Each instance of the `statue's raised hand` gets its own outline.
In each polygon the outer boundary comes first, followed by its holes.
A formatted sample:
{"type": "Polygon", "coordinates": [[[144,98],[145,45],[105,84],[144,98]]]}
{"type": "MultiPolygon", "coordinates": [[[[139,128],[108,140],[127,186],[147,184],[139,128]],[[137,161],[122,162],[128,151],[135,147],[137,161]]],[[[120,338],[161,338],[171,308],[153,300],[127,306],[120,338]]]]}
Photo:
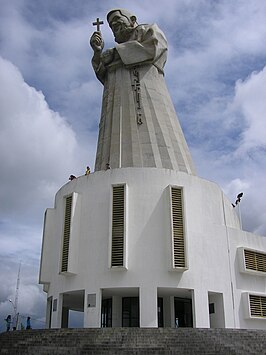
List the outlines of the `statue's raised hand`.
{"type": "Polygon", "coordinates": [[[97,31],[98,32],[94,32],[92,36],[91,35],[90,44],[91,46],[95,53],[96,52],[102,52],[102,51],[104,47],[104,42],[102,37],[101,32],[97,31]]]}

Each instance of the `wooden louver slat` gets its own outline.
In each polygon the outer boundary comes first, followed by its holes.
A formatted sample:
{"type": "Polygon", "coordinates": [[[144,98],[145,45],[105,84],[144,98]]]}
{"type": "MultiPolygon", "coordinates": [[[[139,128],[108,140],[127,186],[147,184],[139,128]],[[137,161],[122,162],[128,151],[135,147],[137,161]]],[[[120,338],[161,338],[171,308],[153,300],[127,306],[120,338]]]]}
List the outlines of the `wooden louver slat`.
{"type": "Polygon", "coordinates": [[[250,308],[251,316],[257,317],[261,317],[266,318],[266,297],[262,296],[254,295],[249,295],[250,304],[250,308]]]}
{"type": "Polygon", "coordinates": [[[113,186],[113,194],[112,217],[112,247],[111,266],[123,266],[124,264],[124,206],[124,184],[119,186],[113,186]]]}
{"type": "Polygon", "coordinates": [[[257,271],[266,272],[266,254],[261,253],[249,250],[244,250],[245,262],[246,269],[257,271]]]}
{"type": "Polygon", "coordinates": [[[174,267],[185,267],[185,255],[184,236],[183,219],[182,196],[182,190],[178,188],[173,188],[172,186],[171,191],[172,207],[173,239],[173,251],[174,263],[174,267]]]}
{"type": "Polygon", "coordinates": [[[72,195],[65,198],[65,210],[64,229],[63,239],[62,258],[61,271],[64,272],[68,271],[68,267],[69,247],[70,234],[71,222],[71,218],[72,200],[72,195]]]}

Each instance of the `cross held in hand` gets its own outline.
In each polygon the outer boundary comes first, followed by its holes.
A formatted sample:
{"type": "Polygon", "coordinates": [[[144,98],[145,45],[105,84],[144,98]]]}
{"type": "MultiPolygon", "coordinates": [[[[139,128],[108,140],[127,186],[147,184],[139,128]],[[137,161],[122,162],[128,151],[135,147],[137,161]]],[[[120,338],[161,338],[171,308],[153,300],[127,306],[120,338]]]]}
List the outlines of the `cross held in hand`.
{"type": "Polygon", "coordinates": [[[98,19],[97,17],[96,22],[93,22],[93,26],[97,26],[97,31],[100,31],[100,25],[103,25],[104,22],[99,20],[99,17],[98,19]]]}

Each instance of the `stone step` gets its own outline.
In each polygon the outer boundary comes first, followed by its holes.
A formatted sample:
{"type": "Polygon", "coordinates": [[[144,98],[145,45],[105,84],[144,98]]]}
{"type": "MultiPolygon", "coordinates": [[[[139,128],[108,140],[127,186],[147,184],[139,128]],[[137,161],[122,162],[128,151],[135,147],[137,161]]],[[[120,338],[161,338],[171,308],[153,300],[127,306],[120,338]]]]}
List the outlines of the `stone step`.
{"type": "Polygon", "coordinates": [[[27,330],[4,333],[0,333],[0,354],[39,354],[37,355],[69,354],[73,355],[78,354],[176,354],[182,355],[197,354],[211,355],[218,354],[228,355],[239,354],[247,354],[266,355],[266,332],[257,330],[222,329],[168,328],[102,328],[100,329],[61,329],[39,330],[27,330]]]}

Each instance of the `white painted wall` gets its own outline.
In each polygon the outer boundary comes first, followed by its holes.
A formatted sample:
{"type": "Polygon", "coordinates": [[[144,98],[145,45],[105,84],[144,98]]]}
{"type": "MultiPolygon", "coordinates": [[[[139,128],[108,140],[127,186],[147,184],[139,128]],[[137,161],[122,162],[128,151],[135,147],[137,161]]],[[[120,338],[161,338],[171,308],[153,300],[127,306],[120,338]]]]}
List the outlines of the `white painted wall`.
{"type": "MultiPolygon", "coordinates": [[[[238,218],[230,203],[216,184],[200,178],[172,170],[152,168],[124,168],[97,172],[89,175],[80,177],[64,185],[56,194],[55,208],[48,210],[45,226],[40,274],[40,283],[50,283],[48,295],[55,297],[67,291],[86,289],[85,294],[97,293],[97,307],[89,310],[85,301],[84,322],[85,327],[100,327],[101,289],[116,288],[139,288],[139,295],[143,302],[140,306],[141,327],[157,326],[156,313],[156,288],[186,289],[194,290],[194,327],[210,327],[208,309],[208,291],[224,294],[225,326],[232,328],[266,328],[266,320],[257,320],[243,319],[241,292],[250,290],[265,293],[265,277],[259,277],[239,273],[235,250],[240,246],[247,246],[260,250],[266,250],[266,239],[240,230],[238,218]],[[127,184],[127,269],[114,270],[110,269],[110,239],[112,184],[127,184]],[[188,270],[183,272],[174,271],[171,267],[171,223],[169,185],[183,187],[185,226],[188,270]],[[60,275],[61,250],[64,218],[64,197],[74,192],[77,196],[75,212],[73,219],[74,226],[71,235],[70,259],[73,263],[75,275],[60,275]],[[232,296],[231,281],[233,285],[233,299],[232,296]]],[[[59,310],[52,313],[52,327],[59,327],[59,310]]]]}
{"type": "Polygon", "coordinates": [[[230,242],[230,260],[232,271],[232,279],[234,292],[235,308],[235,315],[237,322],[237,328],[266,329],[266,320],[258,318],[247,318],[248,300],[244,297],[245,293],[258,294],[266,297],[266,275],[258,272],[253,274],[249,272],[245,273],[242,272],[239,257],[238,249],[242,247],[266,253],[266,237],[261,237],[248,232],[240,231],[229,229],[228,231],[228,235],[230,242]]]}

